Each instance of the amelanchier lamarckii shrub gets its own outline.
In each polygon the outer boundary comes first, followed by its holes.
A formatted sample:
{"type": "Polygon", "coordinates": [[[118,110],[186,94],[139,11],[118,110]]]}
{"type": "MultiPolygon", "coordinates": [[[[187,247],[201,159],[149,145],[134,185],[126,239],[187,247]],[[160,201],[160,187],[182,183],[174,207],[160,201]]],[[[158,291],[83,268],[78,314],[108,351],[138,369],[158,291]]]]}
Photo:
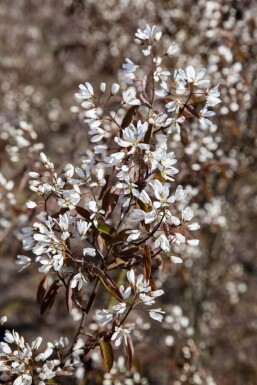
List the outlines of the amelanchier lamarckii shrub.
{"type": "MultiPolygon", "coordinates": [[[[128,368],[133,364],[133,342],[136,326],[133,322],[137,310],[156,321],[162,322],[164,312],[158,305],[158,300],[165,292],[156,285],[155,272],[152,267],[159,255],[173,263],[184,263],[181,258],[173,255],[173,244],[199,245],[193,231],[200,229],[198,223],[192,221],[194,213],[187,203],[188,190],[176,183],[177,167],[176,154],[168,149],[174,132],[180,135],[182,143],[186,141],[192,118],[199,120],[199,130],[204,130],[211,125],[209,118],[215,114],[211,109],[220,102],[218,87],[210,88],[210,81],[205,79],[206,71],[203,67],[197,72],[192,66],[172,72],[162,67],[165,59],[179,52],[176,43],[169,44],[164,52],[158,52],[158,45],[163,33],[148,25],[143,29],[137,29],[135,41],[142,50],[142,63],[137,64],[127,58],[123,67],[124,80],[120,84],[114,83],[109,89],[103,82],[96,91],[89,81],[79,86],[80,90],[76,95],[84,110],[85,124],[89,126],[90,144],[87,150],[88,156],[82,158],[79,167],[67,163],[59,173],[45,154],[41,153],[42,168],[30,172],[30,189],[40,196],[39,202],[29,201],[26,206],[37,212],[37,219],[33,226],[23,228],[23,249],[35,255],[33,262],[37,264],[43,276],[38,288],[37,297],[41,314],[52,307],[57,296],[65,292],[58,289],[64,286],[66,295],[63,299],[66,303],[69,312],[76,310],[80,323],[72,342],[64,337],[57,342],[49,342],[45,351],[39,353],[38,349],[42,341],[40,336],[29,346],[17,332],[6,331],[4,339],[0,346],[0,367],[2,379],[15,385],[36,384],[42,385],[66,375],[82,378],[84,374],[84,358],[95,349],[100,349],[106,372],[112,368],[116,348],[123,344],[128,368]],[[93,332],[86,327],[93,320],[95,324],[93,332]],[[95,302],[102,303],[102,308],[95,309],[95,302]]],[[[19,254],[17,262],[24,269],[32,263],[32,258],[19,254]]]]}

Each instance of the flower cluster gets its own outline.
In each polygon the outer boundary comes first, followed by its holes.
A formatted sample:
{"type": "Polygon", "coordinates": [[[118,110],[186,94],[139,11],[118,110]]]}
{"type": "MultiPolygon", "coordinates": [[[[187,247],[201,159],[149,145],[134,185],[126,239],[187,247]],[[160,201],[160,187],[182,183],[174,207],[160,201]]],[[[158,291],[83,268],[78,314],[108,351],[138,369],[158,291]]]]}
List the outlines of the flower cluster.
{"type": "MultiPolygon", "coordinates": [[[[143,29],[137,29],[135,42],[142,48],[142,58],[148,62],[150,70],[142,73],[142,64],[127,59],[123,66],[124,80],[121,84],[113,83],[111,87],[102,82],[97,91],[89,81],[80,85],[76,98],[81,102],[85,124],[89,127],[90,151],[78,164],[66,164],[59,172],[44,153],[40,154],[40,163],[37,169],[29,173],[31,191],[41,196],[39,201],[29,200],[26,206],[36,214],[36,220],[32,226],[23,228],[21,236],[26,255],[19,255],[17,261],[23,270],[33,261],[37,263],[39,271],[45,275],[39,285],[37,297],[41,314],[52,308],[61,286],[66,290],[65,302],[70,313],[75,307],[80,313],[80,326],[75,338],[65,357],[72,357],[80,335],[84,333],[85,320],[100,290],[102,299],[108,294],[113,298],[108,308],[97,309],[94,316],[98,329],[83,342],[82,351],[85,355],[99,345],[107,370],[111,370],[113,345],[119,347],[124,342],[128,365],[132,366],[133,352],[133,314],[138,310],[144,311],[153,320],[162,322],[165,311],[155,305],[159,296],[165,293],[157,284],[158,274],[156,267],[160,259],[175,263],[182,263],[183,259],[174,255],[174,250],[181,246],[198,246],[198,239],[193,235],[200,227],[198,223],[193,221],[194,213],[188,203],[189,192],[186,187],[179,183],[179,168],[175,152],[171,150],[172,137],[176,134],[183,143],[188,134],[190,120],[196,119],[199,130],[205,130],[212,124],[209,118],[215,114],[211,109],[220,102],[218,87],[210,87],[210,80],[204,79],[206,69],[195,70],[191,65],[185,69],[166,70],[164,60],[179,51],[175,43],[171,43],[165,52],[158,52],[158,45],[163,33],[148,25],[143,29]]],[[[45,353],[33,356],[41,340],[35,341],[30,348],[16,333],[7,332],[2,348],[3,354],[11,355],[3,366],[16,375],[15,384],[31,384],[33,375],[30,368],[36,371],[41,384],[57,375],[56,366],[63,362],[57,360],[47,361],[44,367],[39,370],[35,362],[47,359],[53,352],[49,346],[45,353]],[[15,351],[7,343],[17,344],[15,351]],[[21,360],[16,366],[16,356],[21,360]]]]}

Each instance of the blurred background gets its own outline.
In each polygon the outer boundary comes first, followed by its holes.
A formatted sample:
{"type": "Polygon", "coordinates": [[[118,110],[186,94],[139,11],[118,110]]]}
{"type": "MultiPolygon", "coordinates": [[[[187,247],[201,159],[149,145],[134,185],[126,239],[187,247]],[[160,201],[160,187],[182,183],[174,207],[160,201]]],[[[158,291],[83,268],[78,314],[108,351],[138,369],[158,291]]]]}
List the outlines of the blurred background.
{"type": "MultiPolygon", "coordinates": [[[[166,292],[164,302],[166,313],[165,323],[154,325],[151,331],[144,330],[144,338],[138,336],[135,365],[139,374],[130,384],[177,385],[184,384],[257,385],[257,268],[256,249],[257,209],[257,149],[256,145],[257,97],[257,3],[253,0],[235,1],[177,0],[44,0],[1,0],[0,5],[0,207],[0,246],[1,258],[0,281],[0,315],[8,315],[8,328],[14,328],[31,340],[40,334],[49,340],[72,334],[72,317],[68,316],[61,299],[46,316],[40,318],[35,298],[36,289],[41,276],[33,267],[20,273],[14,262],[17,254],[21,254],[20,229],[34,220],[24,203],[33,196],[28,187],[28,172],[33,169],[42,148],[49,158],[61,169],[65,163],[75,162],[87,152],[87,129],[72,106],[76,104],[74,94],[81,82],[89,81],[96,86],[101,80],[110,83],[119,80],[119,72],[126,56],[136,62],[139,55],[138,47],[132,42],[136,29],[146,24],[155,25],[162,30],[164,43],[171,39],[180,46],[180,55],[169,62],[169,71],[191,65],[199,69],[205,66],[214,86],[220,84],[222,104],[217,105],[214,125],[211,131],[188,143],[183,154],[181,149],[177,148],[182,184],[190,186],[193,205],[202,228],[200,236],[201,247],[184,256],[185,262],[160,273],[166,292]]],[[[93,375],[85,383],[94,385],[106,380],[97,368],[98,377],[93,375]]],[[[122,384],[117,368],[116,379],[109,378],[109,384],[122,384]]]]}

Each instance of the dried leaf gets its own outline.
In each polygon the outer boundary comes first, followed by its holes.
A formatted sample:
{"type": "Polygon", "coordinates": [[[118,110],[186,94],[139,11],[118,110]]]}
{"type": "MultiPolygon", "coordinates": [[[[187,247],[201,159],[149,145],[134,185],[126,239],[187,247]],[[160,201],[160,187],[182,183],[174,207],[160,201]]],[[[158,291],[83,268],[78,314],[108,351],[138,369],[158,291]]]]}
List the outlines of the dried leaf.
{"type": "Polygon", "coordinates": [[[114,356],[113,355],[113,349],[111,345],[110,341],[105,341],[103,340],[99,342],[100,347],[105,369],[109,373],[113,365],[114,356]]]}

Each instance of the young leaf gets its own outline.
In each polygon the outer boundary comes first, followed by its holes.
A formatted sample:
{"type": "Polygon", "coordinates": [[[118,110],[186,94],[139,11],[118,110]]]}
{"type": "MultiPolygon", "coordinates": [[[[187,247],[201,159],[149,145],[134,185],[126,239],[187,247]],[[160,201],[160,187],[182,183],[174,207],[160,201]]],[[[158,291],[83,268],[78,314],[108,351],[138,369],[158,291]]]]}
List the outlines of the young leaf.
{"type": "Polygon", "coordinates": [[[50,287],[43,300],[40,307],[40,315],[42,315],[46,310],[51,308],[54,302],[58,291],[61,285],[61,284],[59,280],[55,280],[50,287]]]}
{"type": "Polygon", "coordinates": [[[139,106],[135,105],[131,107],[130,107],[126,113],[122,121],[121,125],[122,129],[126,128],[131,122],[137,109],[139,108],[137,107],[139,106]]]}
{"type": "Polygon", "coordinates": [[[133,359],[134,353],[134,349],[132,340],[130,336],[128,334],[127,338],[126,351],[127,355],[128,371],[130,371],[132,366],[133,359]]]}
{"type": "Polygon", "coordinates": [[[100,347],[105,369],[109,373],[113,365],[114,356],[113,355],[113,349],[111,345],[110,341],[105,341],[103,340],[99,342],[100,347]]]}
{"type": "Polygon", "coordinates": [[[119,290],[119,289],[116,284],[110,276],[99,268],[100,267],[94,266],[93,269],[94,274],[99,277],[99,278],[105,287],[119,302],[123,302],[124,300],[122,295],[119,290]]]}
{"type": "Polygon", "coordinates": [[[37,301],[40,306],[42,302],[46,293],[47,288],[48,284],[49,276],[47,275],[43,277],[39,284],[37,291],[37,301]]]}
{"type": "Polygon", "coordinates": [[[76,210],[78,213],[80,215],[85,219],[88,221],[90,221],[90,217],[91,213],[86,209],[82,207],[78,206],[76,206],[76,210]]]}
{"type": "Polygon", "coordinates": [[[147,282],[148,282],[151,274],[151,259],[152,255],[151,252],[151,248],[147,245],[145,245],[143,257],[144,267],[144,275],[147,282]]]}
{"type": "Polygon", "coordinates": [[[66,305],[69,312],[69,314],[72,309],[72,305],[73,305],[72,299],[73,291],[71,287],[71,282],[73,278],[73,274],[69,279],[66,289],[66,305]]]}

